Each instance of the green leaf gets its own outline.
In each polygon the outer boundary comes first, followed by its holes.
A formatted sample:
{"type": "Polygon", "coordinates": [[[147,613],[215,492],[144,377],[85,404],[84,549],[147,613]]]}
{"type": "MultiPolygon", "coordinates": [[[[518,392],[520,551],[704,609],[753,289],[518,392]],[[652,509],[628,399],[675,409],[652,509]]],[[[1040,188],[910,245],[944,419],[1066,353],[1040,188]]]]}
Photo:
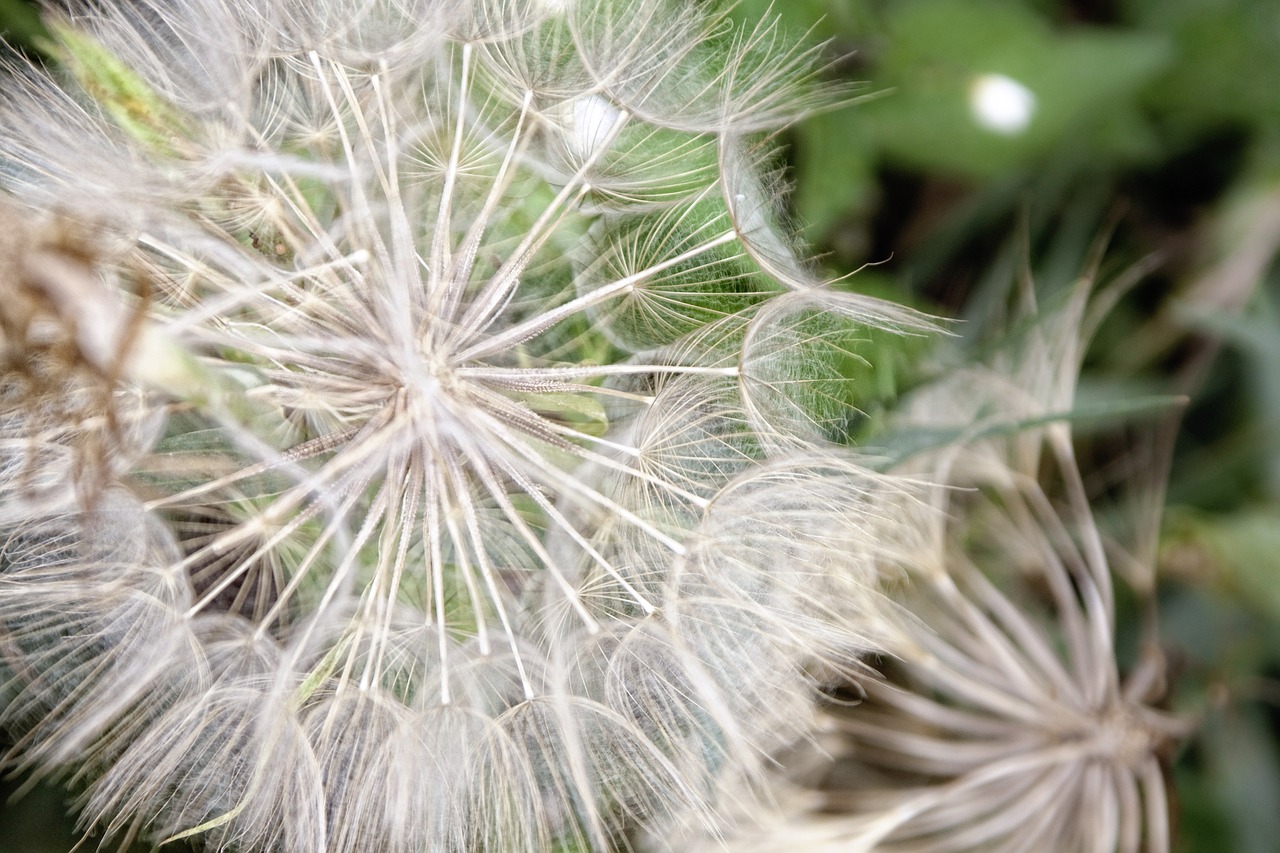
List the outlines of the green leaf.
{"type": "Polygon", "coordinates": [[[1001,174],[1062,142],[1093,145],[1099,124],[1136,111],[1136,92],[1166,67],[1173,56],[1168,39],[1157,34],[1082,29],[1056,34],[1041,19],[1019,5],[991,0],[929,0],[898,5],[888,21],[888,45],[877,84],[895,88],[892,95],[869,104],[863,112],[887,155],[911,165],[981,178],[1001,174]],[[1002,132],[982,123],[975,102],[981,83],[998,77],[1023,88],[1034,101],[1028,125],[1018,132],[1002,132]]]}
{"type": "Polygon", "coordinates": [[[875,199],[874,146],[860,109],[852,107],[816,116],[804,122],[796,128],[797,164],[797,179],[794,196],[794,203],[802,223],[816,238],[826,235],[846,216],[866,216],[875,199]]]}
{"type": "Polygon", "coordinates": [[[1280,98],[1276,98],[1276,82],[1280,77],[1280,4],[1263,0],[1129,0],[1131,18],[1150,31],[1166,33],[1177,46],[1178,60],[1147,93],[1147,100],[1174,131],[1189,135],[1229,123],[1280,130],[1280,98]]]}
{"type": "Polygon", "coordinates": [[[156,92],[139,76],[90,35],[62,21],[55,20],[48,25],[55,42],[44,47],[65,66],[89,95],[101,105],[122,130],[139,141],[163,153],[173,153],[173,138],[183,133],[184,120],[179,111],[156,92]]]}
{"type": "Polygon", "coordinates": [[[290,698],[290,704],[296,709],[306,704],[315,693],[334,673],[340,660],[349,652],[354,638],[349,634],[344,634],[333,646],[324,657],[295,690],[290,698]]]}
{"type": "Polygon", "coordinates": [[[1224,591],[1247,608],[1271,620],[1280,620],[1280,532],[1280,506],[1255,506],[1225,515],[1214,515],[1184,511],[1177,516],[1171,540],[1186,561],[1187,554],[1198,554],[1195,564],[1205,566],[1210,577],[1223,587],[1224,591]]]}
{"type": "Polygon", "coordinates": [[[18,45],[29,45],[49,38],[49,33],[41,21],[32,4],[18,0],[0,0],[0,33],[8,43],[18,45]]]}
{"type": "Polygon", "coordinates": [[[584,393],[532,393],[521,396],[522,401],[533,411],[571,425],[580,432],[595,436],[604,435],[608,426],[608,418],[605,408],[594,396],[584,393]]]}

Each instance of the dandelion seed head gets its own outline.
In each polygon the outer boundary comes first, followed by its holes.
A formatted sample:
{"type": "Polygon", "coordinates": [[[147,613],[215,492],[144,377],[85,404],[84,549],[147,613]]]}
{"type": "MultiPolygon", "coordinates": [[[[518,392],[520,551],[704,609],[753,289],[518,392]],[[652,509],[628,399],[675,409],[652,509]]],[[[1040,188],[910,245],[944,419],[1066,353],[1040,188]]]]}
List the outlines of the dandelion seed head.
{"type": "Polygon", "coordinates": [[[46,390],[18,391],[4,413],[0,623],[15,695],[2,714],[19,738],[19,765],[84,768],[86,825],[122,839],[203,837],[211,846],[294,850],[547,849],[558,842],[604,850],[644,822],[715,821],[716,778],[759,772],[765,747],[796,732],[814,658],[878,644],[877,533],[909,489],[850,463],[821,428],[855,401],[834,375],[834,348],[856,348],[859,323],[928,329],[924,320],[833,294],[829,319],[811,327],[823,303],[775,217],[776,192],[743,134],[780,126],[821,101],[813,52],[788,46],[770,25],[726,39],[726,19],[663,3],[569,4],[346,2],[264,4],[195,0],[93,9],[56,25],[65,76],[20,64],[0,106],[5,187],[21,204],[91,224],[116,248],[51,274],[38,312],[98,399],[89,413],[54,419],[46,390]],[[99,425],[113,428],[91,501],[73,452],[99,425]],[[766,487],[786,496],[784,519],[769,523],[766,487]],[[802,374],[806,361],[825,371],[815,392],[802,374]],[[860,628],[834,630],[838,610],[860,628]],[[56,299],[52,283],[87,297],[56,299]]]}

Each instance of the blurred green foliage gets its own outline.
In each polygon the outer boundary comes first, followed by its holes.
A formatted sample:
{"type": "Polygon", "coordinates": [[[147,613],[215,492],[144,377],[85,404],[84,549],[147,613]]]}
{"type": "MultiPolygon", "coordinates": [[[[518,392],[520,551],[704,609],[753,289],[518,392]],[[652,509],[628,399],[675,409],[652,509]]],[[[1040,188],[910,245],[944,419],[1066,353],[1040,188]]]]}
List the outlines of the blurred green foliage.
{"type": "Polygon", "coordinates": [[[0,34],[12,45],[26,45],[44,34],[39,16],[34,10],[34,4],[28,0],[0,0],[0,34]]]}
{"type": "MultiPolygon", "coordinates": [[[[1104,322],[1088,356],[1079,396],[1083,409],[1124,411],[1116,401],[1185,393],[1186,408],[1140,419],[1122,440],[1087,431],[1085,458],[1099,460],[1094,478],[1116,539],[1140,552],[1143,538],[1156,544],[1158,632],[1146,622],[1140,594],[1128,596],[1118,631],[1130,648],[1157,641],[1169,666],[1168,704],[1200,725],[1168,758],[1176,787],[1176,850],[1255,853],[1275,850],[1280,827],[1280,336],[1280,3],[1259,0],[794,0],[776,8],[794,28],[831,39],[832,73],[865,80],[865,102],[809,120],[791,131],[794,211],[834,274],[874,262],[874,290],[966,320],[956,330],[974,345],[1003,326],[1020,278],[1029,276],[1042,303],[1089,271],[1091,247],[1108,237],[1097,276],[1100,289],[1146,266],[1104,322]],[[1021,132],[985,128],[974,110],[974,81],[987,73],[1008,76],[1034,95],[1034,113],[1021,132]],[[1160,452],[1161,429],[1179,436],[1170,454],[1160,452]]],[[[741,15],[764,14],[768,0],[746,0],[741,15]]]]}

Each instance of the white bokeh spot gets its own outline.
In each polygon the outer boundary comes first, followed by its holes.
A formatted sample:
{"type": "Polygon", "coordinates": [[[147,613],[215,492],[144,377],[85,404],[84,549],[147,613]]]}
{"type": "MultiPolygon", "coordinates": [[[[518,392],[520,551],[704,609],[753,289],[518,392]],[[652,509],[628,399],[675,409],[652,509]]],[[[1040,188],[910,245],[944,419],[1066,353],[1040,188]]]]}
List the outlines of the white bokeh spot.
{"type": "Polygon", "coordinates": [[[1016,135],[1025,131],[1033,118],[1037,105],[1035,94],[1027,87],[1018,81],[1005,75],[992,73],[981,75],[975,78],[969,89],[969,104],[971,113],[978,124],[987,130],[1004,135],[1016,135]]]}

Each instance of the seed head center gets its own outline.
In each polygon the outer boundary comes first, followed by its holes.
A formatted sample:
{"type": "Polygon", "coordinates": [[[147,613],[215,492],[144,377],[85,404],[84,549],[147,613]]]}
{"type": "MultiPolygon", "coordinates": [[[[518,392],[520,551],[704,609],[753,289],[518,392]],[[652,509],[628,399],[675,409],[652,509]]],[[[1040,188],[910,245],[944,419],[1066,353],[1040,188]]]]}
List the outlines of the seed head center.
{"type": "Polygon", "coordinates": [[[401,389],[403,400],[412,420],[419,423],[432,423],[438,425],[456,419],[458,405],[467,395],[464,389],[466,382],[459,376],[451,363],[438,352],[420,352],[407,369],[402,372],[401,389]]]}

